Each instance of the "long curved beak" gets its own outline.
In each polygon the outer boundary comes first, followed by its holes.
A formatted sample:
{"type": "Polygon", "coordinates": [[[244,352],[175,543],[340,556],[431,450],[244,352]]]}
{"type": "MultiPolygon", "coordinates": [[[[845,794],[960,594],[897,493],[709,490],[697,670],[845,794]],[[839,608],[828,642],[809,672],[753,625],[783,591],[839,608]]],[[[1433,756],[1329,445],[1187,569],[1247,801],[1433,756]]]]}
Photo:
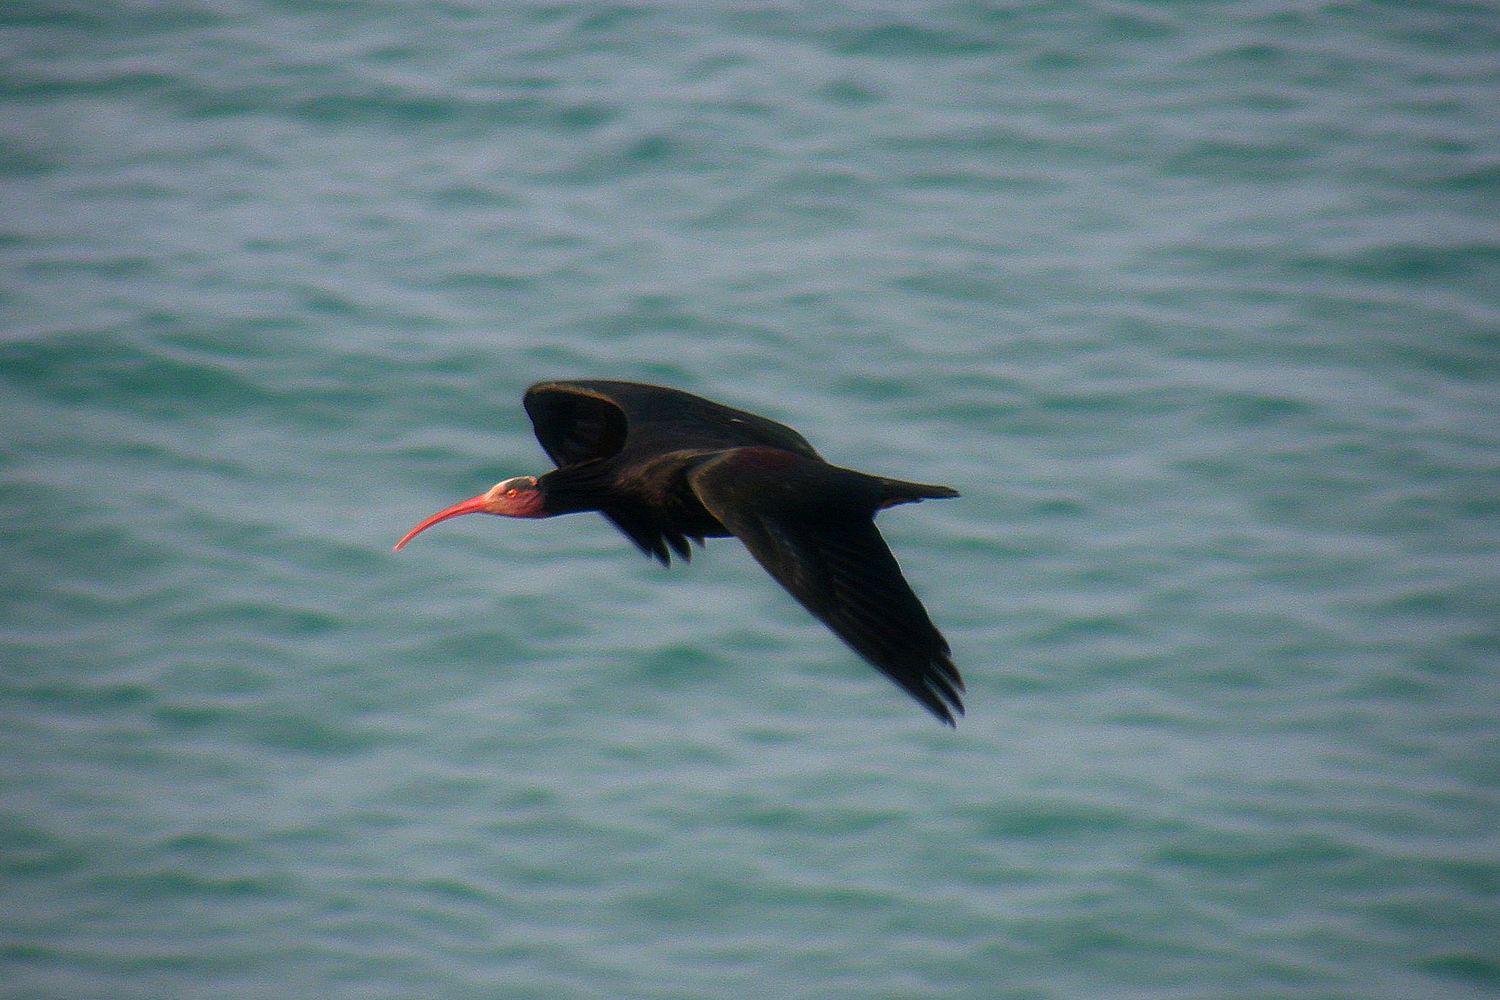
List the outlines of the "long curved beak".
{"type": "Polygon", "coordinates": [[[467,514],[485,512],[486,496],[482,494],[461,502],[430,516],[408,532],[401,540],[396,543],[393,550],[398,552],[418,534],[438,523],[451,518],[467,514]]]}

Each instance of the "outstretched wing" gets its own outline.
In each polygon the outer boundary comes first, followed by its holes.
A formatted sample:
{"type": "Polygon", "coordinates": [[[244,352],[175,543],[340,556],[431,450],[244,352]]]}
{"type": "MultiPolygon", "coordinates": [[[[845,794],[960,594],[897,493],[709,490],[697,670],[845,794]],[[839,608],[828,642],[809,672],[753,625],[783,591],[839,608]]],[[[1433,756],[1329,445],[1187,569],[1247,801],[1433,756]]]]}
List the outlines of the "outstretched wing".
{"type": "Polygon", "coordinates": [[[554,463],[560,467],[614,456],[624,447],[628,431],[628,421],[624,409],[606,394],[571,383],[540,383],[529,388],[523,399],[523,405],[532,422],[537,439],[554,463]]]}
{"type": "MultiPolygon", "coordinates": [[[[799,433],[777,422],[672,388],[614,380],[543,381],[530,387],[522,400],[539,442],[557,467],[577,466],[619,458],[627,464],[682,449],[719,449],[762,444],[814,458],[819,456],[799,433]]],[[[661,521],[650,505],[623,498],[599,511],[646,555],[668,565],[674,552],[684,560],[691,558],[688,536],[661,521]]]]}
{"type": "Polygon", "coordinates": [[[523,402],[542,446],[558,466],[614,456],[624,450],[657,454],[684,449],[719,449],[757,445],[782,449],[811,458],[819,458],[810,444],[796,431],[777,422],[676,389],[639,383],[608,380],[543,381],[528,389],[523,402]]]}
{"type": "Polygon", "coordinates": [[[851,647],[947,725],[955,725],[954,713],[963,714],[963,681],[951,659],[951,649],[912,590],[872,520],[878,504],[878,480],[771,449],[743,447],[704,462],[689,474],[690,485],[705,507],[744,543],[754,557],[787,591],[851,647]]]}

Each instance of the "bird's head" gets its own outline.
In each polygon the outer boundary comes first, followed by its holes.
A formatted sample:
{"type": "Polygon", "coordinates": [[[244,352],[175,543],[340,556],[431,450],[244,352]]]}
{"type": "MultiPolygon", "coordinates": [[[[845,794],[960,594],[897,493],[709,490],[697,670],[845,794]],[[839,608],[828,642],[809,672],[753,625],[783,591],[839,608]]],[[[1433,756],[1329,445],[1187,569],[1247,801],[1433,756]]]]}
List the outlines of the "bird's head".
{"type": "Polygon", "coordinates": [[[543,492],[535,476],[521,476],[508,479],[496,484],[485,493],[463,501],[430,516],[407,533],[393,548],[399,552],[412,538],[441,521],[464,514],[481,513],[511,517],[532,518],[545,516],[543,508],[543,492]]]}

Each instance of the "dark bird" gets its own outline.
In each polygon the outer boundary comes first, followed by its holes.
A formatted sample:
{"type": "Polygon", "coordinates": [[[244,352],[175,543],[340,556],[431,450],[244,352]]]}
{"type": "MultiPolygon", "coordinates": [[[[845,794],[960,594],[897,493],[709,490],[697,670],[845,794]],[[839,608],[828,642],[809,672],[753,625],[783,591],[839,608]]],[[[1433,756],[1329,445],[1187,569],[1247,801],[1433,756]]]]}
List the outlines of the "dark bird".
{"type": "Polygon", "coordinates": [[[676,389],[618,381],[542,382],[529,388],[523,401],[539,442],[558,468],[543,475],[510,478],[421,522],[395,545],[397,552],[419,533],[446,519],[474,512],[533,519],[590,510],[600,512],[646,554],[669,566],[672,553],[690,560],[690,541],[734,535],[786,590],[852,648],[950,727],[962,712],[963,682],[950,657],[950,648],[911,589],[872,519],[880,510],[900,504],[958,496],[954,489],[870,475],[828,464],[799,433],[783,425],[676,389]]]}

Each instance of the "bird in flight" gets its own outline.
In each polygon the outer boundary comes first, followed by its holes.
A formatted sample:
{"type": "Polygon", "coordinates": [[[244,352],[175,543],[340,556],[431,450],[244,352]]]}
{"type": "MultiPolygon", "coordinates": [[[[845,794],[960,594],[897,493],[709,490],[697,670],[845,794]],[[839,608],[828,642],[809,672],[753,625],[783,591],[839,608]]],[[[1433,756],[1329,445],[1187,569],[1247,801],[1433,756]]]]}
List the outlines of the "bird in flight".
{"type": "Polygon", "coordinates": [[[557,468],[540,476],[515,476],[423,520],[394,545],[398,552],[418,534],[448,518],[475,513],[534,519],[585,511],[600,512],[648,556],[670,566],[672,554],[690,560],[691,545],[710,537],[736,536],[769,574],[836,635],[945,724],[954,726],[965,684],[952,661],[949,646],[910,587],[872,519],[881,510],[896,505],[959,496],[954,489],[866,474],[827,463],[798,432],[774,421],[671,388],[618,380],[545,381],[529,388],[522,401],[540,443],[557,468]]]}

